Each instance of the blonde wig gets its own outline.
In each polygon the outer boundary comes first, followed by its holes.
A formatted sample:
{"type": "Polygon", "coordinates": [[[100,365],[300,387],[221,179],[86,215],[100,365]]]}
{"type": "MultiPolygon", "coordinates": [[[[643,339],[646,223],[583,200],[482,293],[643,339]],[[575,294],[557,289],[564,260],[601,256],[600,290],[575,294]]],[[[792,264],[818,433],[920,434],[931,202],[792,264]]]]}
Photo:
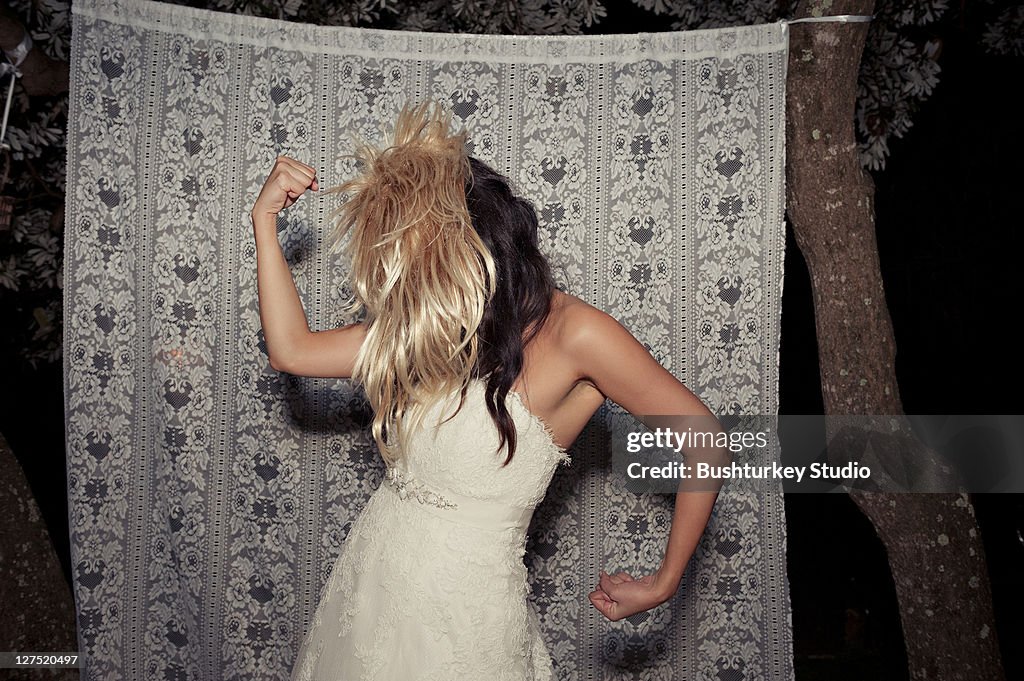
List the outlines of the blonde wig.
{"type": "Polygon", "coordinates": [[[495,261],[473,227],[465,191],[471,172],[465,148],[466,132],[450,130],[450,118],[441,104],[428,101],[418,105],[406,104],[399,113],[390,142],[380,148],[362,141],[354,152],[361,165],[361,174],[328,191],[350,196],[330,217],[339,216],[332,239],[335,249],[349,236],[344,250],[351,263],[349,278],[352,294],[347,313],[366,312],[367,335],[354,362],[353,378],[362,384],[373,411],[372,433],[385,461],[393,464],[408,447],[407,436],[419,427],[428,408],[438,400],[459,390],[463,397],[474,374],[479,351],[478,328],[495,287],[495,261]]]}

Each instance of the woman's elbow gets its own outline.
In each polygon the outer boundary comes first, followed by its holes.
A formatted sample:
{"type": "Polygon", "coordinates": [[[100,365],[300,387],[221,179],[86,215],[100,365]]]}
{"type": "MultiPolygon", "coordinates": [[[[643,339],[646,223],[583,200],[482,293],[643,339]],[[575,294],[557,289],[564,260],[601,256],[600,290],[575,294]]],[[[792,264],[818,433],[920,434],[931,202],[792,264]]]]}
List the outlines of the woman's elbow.
{"type": "Polygon", "coordinates": [[[299,360],[305,350],[301,343],[292,338],[278,338],[274,339],[274,343],[268,342],[266,346],[267,357],[271,368],[279,372],[293,374],[297,371],[299,360]]]}
{"type": "Polygon", "coordinates": [[[270,367],[276,371],[284,373],[290,373],[290,363],[279,353],[270,353],[268,356],[270,367]]]}

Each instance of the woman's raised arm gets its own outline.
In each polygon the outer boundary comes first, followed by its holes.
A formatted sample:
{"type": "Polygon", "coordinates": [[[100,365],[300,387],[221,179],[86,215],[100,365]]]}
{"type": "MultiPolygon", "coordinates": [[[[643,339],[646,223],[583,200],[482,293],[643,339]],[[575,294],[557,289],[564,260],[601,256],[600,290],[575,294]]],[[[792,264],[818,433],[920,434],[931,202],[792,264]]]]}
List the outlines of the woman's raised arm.
{"type": "Polygon", "coordinates": [[[292,205],[308,189],[319,190],[315,169],[285,156],[279,156],[251,211],[257,254],[257,280],[260,316],[270,362],[274,369],[300,376],[346,378],[351,376],[355,357],[365,337],[365,328],[362,322],[320,332],[312,332],[277,236],[276,221],[278,213],[292,205]]]}

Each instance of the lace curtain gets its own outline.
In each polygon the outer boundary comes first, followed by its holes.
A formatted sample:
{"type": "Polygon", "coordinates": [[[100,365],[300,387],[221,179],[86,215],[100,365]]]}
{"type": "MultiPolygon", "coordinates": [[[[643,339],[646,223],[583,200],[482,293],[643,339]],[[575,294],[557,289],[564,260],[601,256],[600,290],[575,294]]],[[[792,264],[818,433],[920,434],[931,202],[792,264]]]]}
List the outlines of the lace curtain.
{"type": "MultiPolygon", "coordinates": [[[[787,40],[782,24],[670,33],[573,37],[447,35],[311,26],[136,0],[74,0],[67,179],[65,381],[71,535],[79,640],[86,679],[284,679],[351,522],[380,481],[384,469],[366,431],[368,408],[350,381],[295,378],[270,369],[260,331],[249,210],[277,154],[292,156],[318,168],[321,187],[336,185],[352,174],[350,132],[377,140],[406,98],[440,97],[470,132],[473,153],[503,171],[539,209],[542,244],[562,288],[615,316],[718,414],[775,414],[783,253],[784,92],[787,40]]],[[[610,624],[587,601],[600,568],[646,573],[662,556],[674,497],[630,492],[611,464],[609,425],[622,411],[610,402],[599,410],[574,447],[572,468],[560,470],[533,520],[527,554],[534,603],[560,679],[792,679],[791,636],[782,492],[775,486],[722,496],[676,598],[652,611],[610,624]]],[[[279,220],[280,236],[314,329],[350,322],[342,314],[344,264],[321,247],[334,197],[307,194],[279,220]]]]}

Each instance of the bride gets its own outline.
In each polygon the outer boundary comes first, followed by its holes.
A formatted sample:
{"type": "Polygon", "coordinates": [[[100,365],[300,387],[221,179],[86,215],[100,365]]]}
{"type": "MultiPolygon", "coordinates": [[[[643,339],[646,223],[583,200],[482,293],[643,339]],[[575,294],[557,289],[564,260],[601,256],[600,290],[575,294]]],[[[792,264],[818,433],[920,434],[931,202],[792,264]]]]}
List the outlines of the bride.
{"type": "MultiPolygon", "coordinates": [[[[299,376],[352,378],[361,385],[374,412],[372,432],[387,469],[384,480],[355,521],[323,590],[292,670],[293,679],[496,680],[553,679],[552,663],[528,598],[524,543],[530,519],[559,464],[568,462],[568,449],[599,406],[608,398],[635,415],[666,414],[711,418],[708,408],[611,316],[556,288],[547,263],[537,246],[537,216],[531,203],[513,194],[505,177],[464,151],[466,132],[453,133],[443,108],[428,103],[402,108],[389,146],[359,148],[362,174],[330,190],[350,197],[340,207],[334,244],[347,240],[353,312],[365,311],[365,321],[312,333],[276,234],[276,216],[309,190],[320,191],[315,168],[280,155],[250,211],[256,244],[259,309],[271,367],[299,376]]],[[[674,594],[708,520],[718,492],[706,489],[677,495],[671,530],[660,569],[644,576],[599,571],[589,602],[611,621],[661,605],[674,594]]],[[[721,450],[689,449],[686,456],[719,458],[721,450]]]]}

